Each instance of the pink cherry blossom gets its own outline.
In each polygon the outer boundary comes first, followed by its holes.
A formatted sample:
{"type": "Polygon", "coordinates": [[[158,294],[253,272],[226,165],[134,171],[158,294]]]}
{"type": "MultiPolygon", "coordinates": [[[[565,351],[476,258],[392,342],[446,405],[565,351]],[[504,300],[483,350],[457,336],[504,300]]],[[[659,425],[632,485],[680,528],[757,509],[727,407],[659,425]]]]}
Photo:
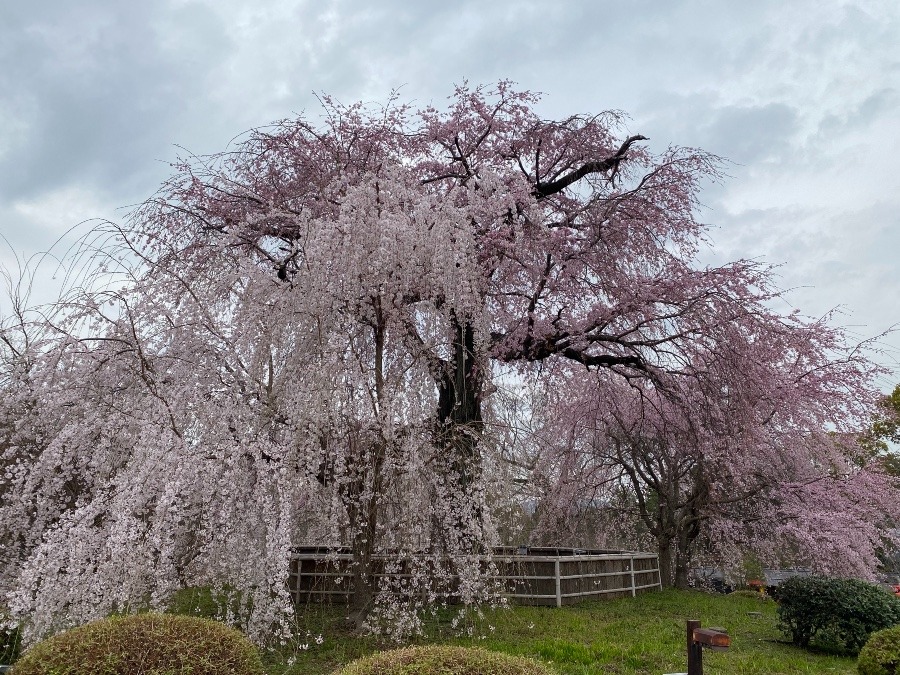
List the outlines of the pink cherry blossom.
{"type": "Polygon", "coordinates": [[[492,89],[457,87],[447,108],[412,109],[393,97],[386,106],[344,105],[324,96],[321,119],[291,118],[251,132],[229,152],[184,160],[161,190],[121,224],[102,224],[73,253],[86,273],[55,306],[7,322],[0,509],[1,581],[30,639],[116,611],[164,606],[175,589],[202,584],[232,594],[222,613],[262,642],[289,629],[288,559],[295,545],[351,548],[352,616],[358,625],[400,636],[419,630],[421,611],[452,596],[468,604],[493,597],[485,554],[518,531],[510,525],[525,498],[538,504],[538,535],[559,543],[585,500],[623,509],[648,496],[655,480],[679,483],[672,496],[687,501],[687,526],[652,516],[644,525],[652,540],[685,558],[703,541],[711,550],[814,553],[842,574],[870,569],[880,522],[860,520],[882,512],[890,486],[837,440],[859,429],[874,399],[875,366],[831,322],[779,314],[772,269],[754,260],[705,269],[695,259],[707,230],[696,218],[699,185],[719,176],[719,159],[696,149],[671,147],[653,155],[646,137],[626,134],[620,112],[545,121],[535,111],[538,97],[503,81],[492,89]],[[375,576],[381,563],[401,576],[375,576]]]}

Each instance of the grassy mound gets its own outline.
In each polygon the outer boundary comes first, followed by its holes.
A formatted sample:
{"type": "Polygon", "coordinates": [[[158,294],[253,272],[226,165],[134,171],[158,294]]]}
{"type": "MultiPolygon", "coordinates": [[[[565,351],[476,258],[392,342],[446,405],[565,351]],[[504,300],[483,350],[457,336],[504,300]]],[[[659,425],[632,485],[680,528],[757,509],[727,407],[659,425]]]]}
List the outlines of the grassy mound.
{"type": "Polygon", "coordinates": [[[111,617],[63,632],[31,647],[14,665],[12,675],[217,675],[260,675],[264,673],[258,652],[249,640],[238,631],[216,621],[194,617],[149,613],[135,615],[111,617]]]}
{"type": "Polygon", "coordinates": [[[552,675],[553,671],[535,661],[478,648],[434,645],[399,649],[383,652],[352,662],[337,672],[336,675],[428,675],[439,672],[443,675],[552,675]]]}

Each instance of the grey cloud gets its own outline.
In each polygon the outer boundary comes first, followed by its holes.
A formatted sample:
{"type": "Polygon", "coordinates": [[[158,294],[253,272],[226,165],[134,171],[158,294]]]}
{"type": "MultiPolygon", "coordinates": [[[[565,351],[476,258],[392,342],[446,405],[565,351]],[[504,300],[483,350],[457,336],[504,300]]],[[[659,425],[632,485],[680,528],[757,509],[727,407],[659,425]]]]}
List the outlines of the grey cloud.
{"type": "MultiPolygon", "coordinates": [[[[861,334],[874,335],[900,322],[900,295],[890,290],[896,287],[898,272],[896,253],[900,248],[900,216],[895,204],[886,201],[878,204],[851,204],[837,212],[794,205],[732,212],[721,210],[716,214],[719,227],[716,234],[717,248],[709,257],[711,263],[721,263],[740,256],[759,257],[769,263],[781,265],[779,272],[782,288],[792,289],[787,298],[805,313],[817,316],[837,307],[843,307],[847,322],[864,327],[861,334]]],[[[900,345],[897,335],[887,339],[888,344],[900,345]]]]}
{"type": "Polygon", "coordinates": [[[888,87],[876,91],[865,98],[856,106],[826,115],[821,121],[816,132],[810,139],[810,144],[820,144],[838,136],[854,131],[866,131],[878,118],[889,117],[894,118],[900,108],[900,92],[896,89],[888,87]]]}
{"type": "Polygon", "coordinates": [[[671,142],[678,145],[701,148],[734,163],[745,164],[782,159],[790,154],[794,135],[798,128],[798,115],[796,109],[782,101],[758,105],[722,104],[719,93],[709,92],[680,95],[669,92],[660,92],[645,100],[642,107],[647,111],[640,120],[640,128],[653,138],[668,134],[671,142]]]}
{"type": "Polygon", "coordinates": [[[204,78],[210,65],[228,46],[214,32],[201,29],[208,16],[196,17],[196,9],[182,9],[172,14],[155,12],[143,5],[123,4],[97,5],[61,3],[54,8],[49,2],[40,16],[25,17],[20,27],[7,27],[4,37],[14,44],[15,59],[7,52],[0,66],[3,90],[23,92],[10,108],[28,120],[23,137],[0,157],[0,190],[7,196],[29,197],[46,188],[71,181],[87,181],[110,187],[128,180],[136,169],[159,159],[177,138],[179,121],[205,93],[204,78]],[[192,36],[182,35],[192,24],[199,27],[192,36]],[[180,31],[179,45],[172,45],[173,34],[180,31]],[[205,46],[191,50],[192,41],[205,46]]]}
{"type": "Polygon", "coordinates": [[[727,106],[716,111],[715,117],[706,125],[704,146],[715,152],[741,164],[776,158],[789,151],[788,142],[797,127],[797,114],[794,109],[782,103],[771,103],[763,106],[727,106]]]}
{"type": "Polygon", "coordinates": [[[732,160],[729,181],[704,187],[702,218],[717,225],[710,259],[756,256],[787,264],[785,284],[806,287],[798,302],[812,312],[842,296],[858,316],[875,317],[880,306],[892,323],[900,320],[900,308],[873,299],[898,268],[892,252],[900,247],[892,233],[900,207],[891,149],[900,139],[886,124],[900,109],[900,61],[894,47],[900,24],[900,6],[884,0],[824,4],[814,0],[713,3],[703,0],[581,1],[549,5],[528,0],[460,0],[454,3],[345,0],[161,0],[151,3],[125,3],[118,0],[43,0],[39,3],[6,2],[0,29],[0,231],[33,248],[51,241],[59,227],[47,223],[67,217],[66,195],[72,195],[72,214],[133,203],[151,194],[168,173],[176,142],[194,153],[216,152],[242,131],[302,111],[315,118],[319,108],[312,92],[330,93],[345,101],[383,101],[391,89],[403,85],[402,98],[441,105],[455,82],[490,83],[505,77],[546,96],[538,111],[547,117],[620,108],[634,115],[628,130],[650,136],[649,149],[660,152],[669,144],[700,147],[732,160]],[[847,147],[877,156],[869,171],[861,160],[840,190],[883,196],[883,204],[841,204],[831,163],[843,160],[847,147]],[[833,271],[853,272],[859,290],[840,295],[833,271]],[[851,238],[863,231],[873,244],[864,246],[851,238]],[[877,124],[881,138],[866,133],[877,124]]]}

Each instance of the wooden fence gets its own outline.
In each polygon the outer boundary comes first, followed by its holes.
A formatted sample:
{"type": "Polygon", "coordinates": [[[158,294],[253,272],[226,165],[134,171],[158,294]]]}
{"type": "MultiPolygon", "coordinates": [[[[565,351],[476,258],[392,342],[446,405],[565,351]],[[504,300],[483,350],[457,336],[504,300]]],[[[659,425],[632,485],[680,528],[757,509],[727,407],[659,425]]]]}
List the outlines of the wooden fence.
{"type": "MultiPolygon", "coordinates": [[[[496,581],[499,593],[520,604],[561,606],[592,598],[597,599],[631,596],[661,587],[658,560],[656,554],[624,551],[545,548],[496,548],[490,560],[494,564],[490,579],[496,581]]],[[[335,602],[348,602],[353,593],[351,565],[353,556],[346,550],[339,551],[315,548],[296,549],[291,561],[289,587],[296,603],[335,602]]],[[[377,578],[391,576],[395,582],[413,576],[409,561],[395,563],[386,567],[388,557],[376,557],[373,561],[373,575],[377,578]]],[[[452,603],[454,594],[451,588],[445,595],[452,603]]]]}

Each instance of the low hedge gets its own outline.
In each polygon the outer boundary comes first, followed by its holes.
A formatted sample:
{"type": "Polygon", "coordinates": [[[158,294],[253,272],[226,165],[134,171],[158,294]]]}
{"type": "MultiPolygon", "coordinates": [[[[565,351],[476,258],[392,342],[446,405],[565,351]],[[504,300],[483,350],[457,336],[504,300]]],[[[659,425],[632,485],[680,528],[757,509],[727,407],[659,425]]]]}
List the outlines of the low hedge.
{"type": "Polygon", "coordinates": [[[412,647],[381,652],[355,661],[338,670],[334,675],[430,675],[437,672],[446,675],[553,675],[553,671],[539,662],[483,649],[452,646],[434,646],[412,647]]]}
{"type": "Polygon", "coordinates": [[[259,653],[251,642],[240,632],[221,623],[203,618],[152,613],[124,616],[117,616],[93,622],[58,634],[29,648],[13,666],[12,675],[167,675],[187,673],[191,675],[264,675],[259,653]]]}
{"type": "Polygon", "coordinates": [[[900,600],[873,584],[853,579],[840,579],[817,576],[789,578],[778,587],[777,593],[779,625],[795,644],[806,648],[816,638],[828,639],[838,648],[850,653],[857,653],[873,632],[900,624],[900,600]]]}

